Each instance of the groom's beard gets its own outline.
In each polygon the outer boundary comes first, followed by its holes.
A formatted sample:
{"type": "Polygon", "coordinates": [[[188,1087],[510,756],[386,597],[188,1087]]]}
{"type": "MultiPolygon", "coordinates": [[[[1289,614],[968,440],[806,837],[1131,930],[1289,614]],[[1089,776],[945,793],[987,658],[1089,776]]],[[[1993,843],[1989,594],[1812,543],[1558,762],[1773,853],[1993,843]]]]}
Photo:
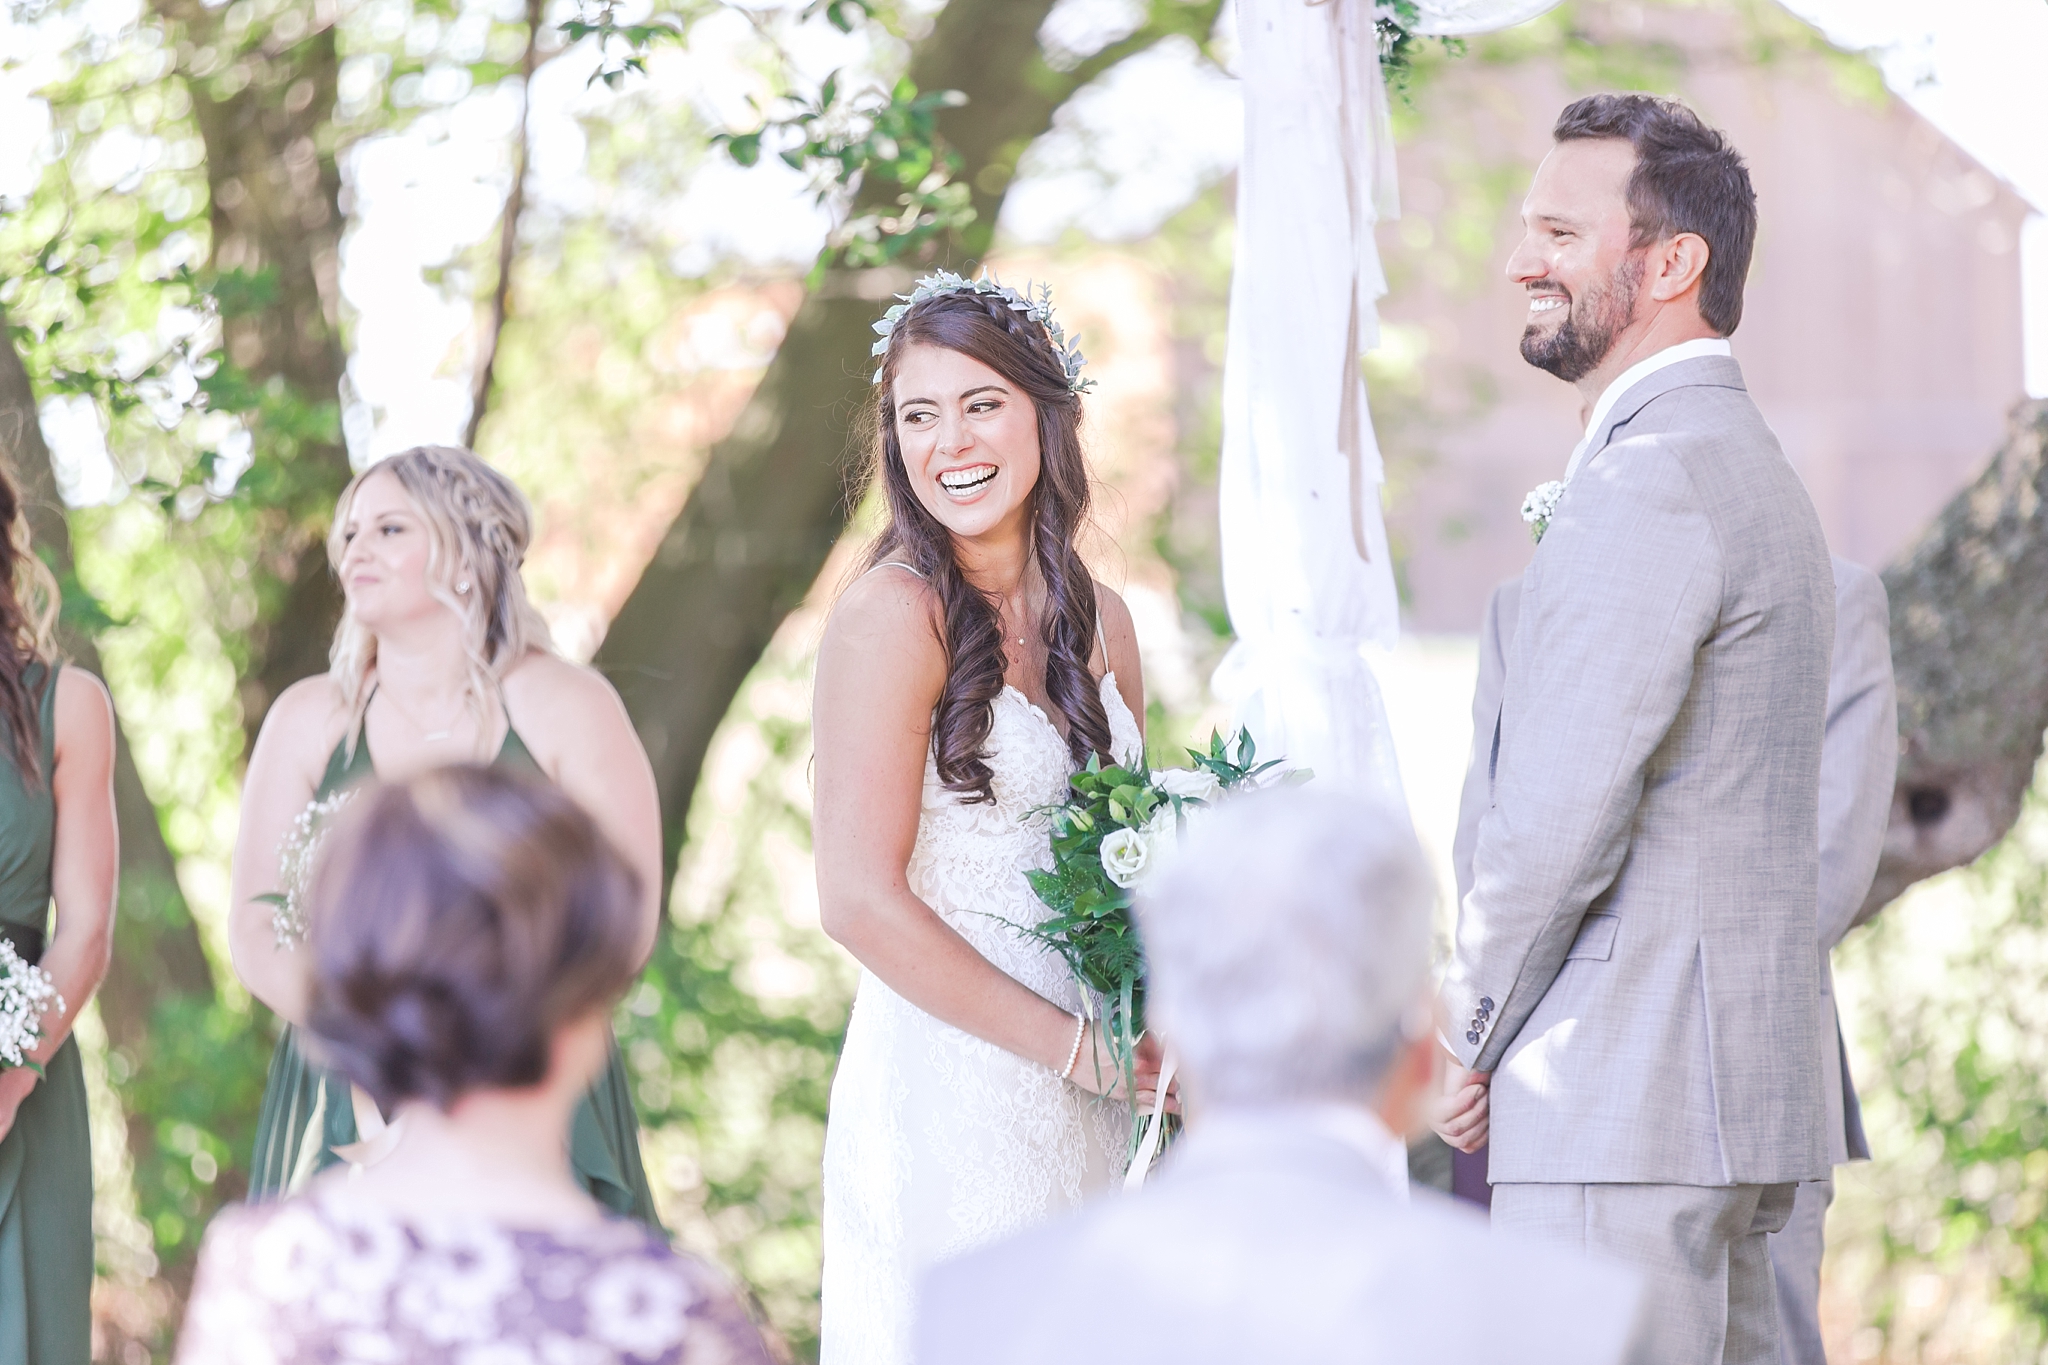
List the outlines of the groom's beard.
{"type": "Polygon", "coordinates": [[[1640,255],[1630,255],[1603,288],[1586,290],[1582,297],[1575,297],[1551,280],[1536,281],[1530,287],[1531,293],[1551,289],[1566,293],[1567,316],[1554,332],[1545,335],[1535,323],[1526,328],[1519,347],[1525,361],[1567,382],[1575,382],[1596,368],[1612,349],[1617,336],[1631,321],[1645,265],[1640,255]]]}

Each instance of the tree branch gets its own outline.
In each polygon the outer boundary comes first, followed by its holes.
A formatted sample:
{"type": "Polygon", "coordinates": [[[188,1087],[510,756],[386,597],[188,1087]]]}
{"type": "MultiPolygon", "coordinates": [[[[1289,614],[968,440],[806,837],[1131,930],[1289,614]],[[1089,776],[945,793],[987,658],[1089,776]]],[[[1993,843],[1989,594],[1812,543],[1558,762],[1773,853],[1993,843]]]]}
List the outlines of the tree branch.
{"type": "Polygon", "coordinates": [[[463,445],[474,450],[490,397],[498,351],[509,310],[509,297],[518,244],[518,230],[523,212],[530,155],[529,125],[532,102],[532,81],[541,61],[538,48],[546,8],[545,0],[526,0],[527,41],[522,59],[521,111],[517,126],[512,178],[502,215],[495,281],[489,321],[479,338],[479,359],[472,385],[472,409],[464,431],[463,445]]]}
{"type": "Polygon", "coordinates": [[[1886,570],[1902,742],[1892,816],[1876,880],[1857,918],[1861,924],[1917,881],[1972,861],[2011,829],[2035,773],[2048,723],[2048,401],[2017,407],[2004,444],[1977,481],[1955,497],[1914,549],[1886,570]]]}

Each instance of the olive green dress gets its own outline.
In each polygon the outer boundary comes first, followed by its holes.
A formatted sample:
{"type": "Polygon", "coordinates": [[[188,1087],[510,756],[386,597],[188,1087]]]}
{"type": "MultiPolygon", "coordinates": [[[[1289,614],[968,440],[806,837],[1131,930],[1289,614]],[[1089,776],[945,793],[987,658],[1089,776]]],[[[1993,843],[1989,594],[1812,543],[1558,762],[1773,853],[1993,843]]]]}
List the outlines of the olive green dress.
{"type": "MultiPolygon", "coordinates": [[[[24,1100],[0,1149],[0,1365],[86,1365],[90,1355],[90,1301],[94,1264],[91,1208],[93,1191],[86,1091],[76,1037],[67,1039],[46,1065],[44,1078],[24,1100]]],[[[56,670],[36,664],[23,677],[31,696],[40,691],[39,742],[42,780],[31,791],[6,744],[0,742],[0,925],[25,959],[38,958],[49,921],[55,809],[49,776],[54,770],[54,703],[56,670]]]]}
{"type": "MultiPolygon", "coordinates": [[[[340,1162],[334,1150],[359,1140],[348,1080],[338,1073],[315,1065],[301,1052],[295,1027],[287,1025],[275,1048],[258,1122],[249,1198],[260,1202],[297,1191],[309,1177],[340,1162]]],[[[572,1167],[583,1188],[612,1211],[660,1227],[638,1147],[638,1121],[621,1055],[614,1044],[606,1067],[574,1114],[571,1136],[572,1167]]],[[[336,746],[314,800],[319,801],[375,776],[366,735],[360,732],[351,757],[345,742],[336,746]]],[[[509,730],[494,764],[539,773],[541,769],[515,731],[509,730]]]]}

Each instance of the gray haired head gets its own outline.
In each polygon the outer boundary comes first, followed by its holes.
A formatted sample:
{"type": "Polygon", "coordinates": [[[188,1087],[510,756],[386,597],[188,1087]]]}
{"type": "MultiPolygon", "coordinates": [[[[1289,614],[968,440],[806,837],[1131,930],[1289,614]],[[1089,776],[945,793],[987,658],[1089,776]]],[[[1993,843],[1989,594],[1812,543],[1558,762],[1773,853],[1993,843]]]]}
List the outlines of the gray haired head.
{"type": "Polygon", "coordinates": [[[1148,1013],[1179,1054],[1203,1101],[1238,1106],[1366,1096],[1384,1073],[1401,1045],[1404,1022],[1421,998],[1429,972],[1433,881],[1405,814],[1364,799],[1307,787],[1245,794],[1202,816],[1179,853],[1144,890],[1137,908],[1150,971],[1148,1013]]]}

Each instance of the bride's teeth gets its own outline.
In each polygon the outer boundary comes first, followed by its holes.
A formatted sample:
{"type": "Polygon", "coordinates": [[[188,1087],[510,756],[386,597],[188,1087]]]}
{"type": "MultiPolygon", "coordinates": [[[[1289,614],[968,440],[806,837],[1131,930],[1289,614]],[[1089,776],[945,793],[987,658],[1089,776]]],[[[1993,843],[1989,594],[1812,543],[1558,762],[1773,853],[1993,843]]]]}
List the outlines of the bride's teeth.
{"type": "Polygon", "coordinates": [[[977,487],[993,478],[997,472],[995,466],[978,466],[967,469],[948,471],[938,477],[942,487],[950,491],[964,491],[977,487]]]}

